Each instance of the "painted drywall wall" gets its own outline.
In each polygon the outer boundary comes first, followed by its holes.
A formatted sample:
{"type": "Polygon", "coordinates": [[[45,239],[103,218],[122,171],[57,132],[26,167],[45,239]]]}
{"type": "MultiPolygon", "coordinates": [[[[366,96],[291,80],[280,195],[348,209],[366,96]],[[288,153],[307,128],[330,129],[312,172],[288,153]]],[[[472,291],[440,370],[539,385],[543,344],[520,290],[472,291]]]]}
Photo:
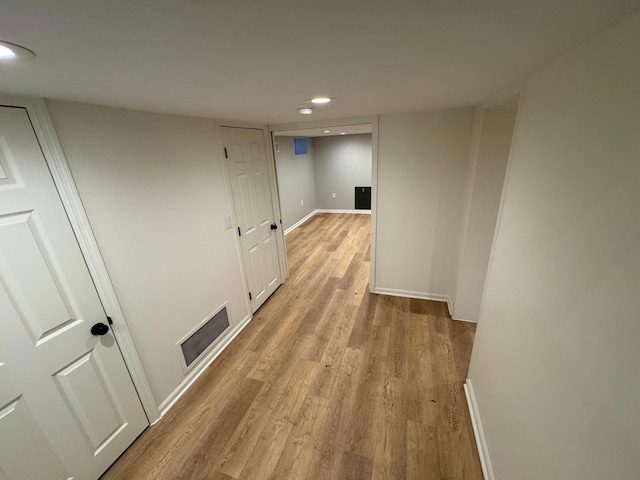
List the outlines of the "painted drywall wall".
{"type": "Polygon", "coordinates": [[[495,476],[499,480],[561,479],[566,480],[637,479],[640,471],[640,347],[640,154],[640,12],[530,76],[520,103],[513,153],[508,167],[505,196],[469,371],[495,476]]]}
{"type": "Polygon", "coordinates": [[[295,155],[294,150],[294,137],[284,136],[279,136],[274,138],[279,146],[279,152],[275,153],[276,169],[283,225],[285,231],[316,209],[316,190],[314,170],[314,149],[312,140],[307,138],[307,154],[295,155]]]}
{"type": "Polygon", "coordinates": [[[184,378],[175,343],[202,321],[210,316],[227,300],[231,325],[236,325],[248,316],[233,230],[225,228],[224,216],[230,213],[222,166],[221,147],[213,120],[154,114],[59,101],[48,101],[47,104],[98,243],[145,369],[155,398],[160,405],[184,378]]]}
{"type": "Polygon", "coordinates": [[[375,234],[376,262],[376,290],[419,296],[440,296],[444,299],[454,296],[458,261],[458,243],[461,221],[461,211],[466,170],[469,152],[474,111],[471,107],[438,111],[406,114],[382,115],[379,120],[378,186],[377,230],[375,234]]]}
{"type": "Polygon", "coordinates": [[[317,209],[330,209],[351,210],[355,208],[355,186],[371,186],[372,164],[372,134],[359,134],[341,136],[317,137],[313,138],[316,188],[317,209]],[[331,197],[334,192],[336,198],[331,197]]]}
{"type": "Polygon", "coordinates": [[[517,107],[508,108],[485,108],[481,117],[481,132],[477,151],[474,152],[473,177],[471,184],[471,201],[466,222],[455,299],[454,318],[477,321],[483,292],[495,229],[516,117],[517,107]]]}

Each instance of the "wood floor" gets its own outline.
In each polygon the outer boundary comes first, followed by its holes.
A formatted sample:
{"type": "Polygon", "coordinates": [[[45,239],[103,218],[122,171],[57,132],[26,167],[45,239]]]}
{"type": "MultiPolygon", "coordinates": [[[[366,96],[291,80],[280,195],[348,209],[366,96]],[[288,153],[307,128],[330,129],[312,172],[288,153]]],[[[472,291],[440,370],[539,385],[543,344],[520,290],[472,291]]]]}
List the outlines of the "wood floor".
{"type": "Polygon", "coordinates": [[[483,479],[463,390],[476,325],[450,320],[445,303],[368,294],[370,216],[349,214],[318,214],[286,237],[290,277],[261,308],[250,323],[158,424],[148,428],[102,478],[108,479],[483,479]]]}

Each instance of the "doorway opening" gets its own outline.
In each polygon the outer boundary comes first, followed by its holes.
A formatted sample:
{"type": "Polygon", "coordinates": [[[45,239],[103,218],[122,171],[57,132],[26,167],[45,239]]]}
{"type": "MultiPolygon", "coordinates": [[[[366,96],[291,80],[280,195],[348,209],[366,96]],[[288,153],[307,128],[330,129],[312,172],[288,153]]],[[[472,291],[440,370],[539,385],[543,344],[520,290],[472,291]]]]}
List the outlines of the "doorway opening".
{"type": "MultiPolygon", "coordinates": [[[[314,229],[314,222],[325,216],[342,215],[342,227],[336,228],[334,234],[336,243],[348,231],[349,219],[356,219],[355,215],[367,215],[370,220],[370,239],[367,257],[371,262],[369,290],[373,292],[375,275],[375,256],[374,252],[375,232],[377,144],[377,119],[370,121],[343,123],[338,121],[319,124],[301,124],[270,127],[283,229],[286,236],[299,229],[314,229]]],[[[285,252],[289,263],[290,258],[285,237],[285,252]]],[[[352,224],[362,224],[362,219],[352,224]]]]}

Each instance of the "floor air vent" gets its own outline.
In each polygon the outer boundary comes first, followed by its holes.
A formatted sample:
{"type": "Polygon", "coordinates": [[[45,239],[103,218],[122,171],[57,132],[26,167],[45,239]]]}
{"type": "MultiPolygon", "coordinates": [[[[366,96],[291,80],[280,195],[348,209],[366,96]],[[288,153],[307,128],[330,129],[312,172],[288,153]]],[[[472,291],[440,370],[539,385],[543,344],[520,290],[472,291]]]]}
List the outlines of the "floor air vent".
{"type": "Polygon", "coordinates": [[[226,306],[206,321],[192,334],[183,341],[180,346],[186,367],[188,368],[229,326],[229,323],[226,306]]]}

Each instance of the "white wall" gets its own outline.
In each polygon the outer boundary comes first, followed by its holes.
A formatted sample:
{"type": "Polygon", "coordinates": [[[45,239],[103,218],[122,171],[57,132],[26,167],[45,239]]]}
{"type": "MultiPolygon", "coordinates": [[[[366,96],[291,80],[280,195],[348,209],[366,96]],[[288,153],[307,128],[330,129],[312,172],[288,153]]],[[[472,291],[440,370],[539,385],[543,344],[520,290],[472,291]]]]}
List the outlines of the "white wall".
{"type": "Polygon", "coordinates": [[[314,150],[313,141],[309,138],[307,139],[308,153],[303,155],[294,155],[294,137],[284,136],[277,136],[274,140],[279,143],[280,151],[275,153],[275,158],[280,204],[284,229],[286,230],[316,209],[316,189],[314,169],[314,150]]]}
{"type": "Polygon", "coordinates": [[[224,216],[230,213],[222,168],[221,146],[213,120],[145,113],[69,102],[47,101],[49,109],[99,246],[123,309],[157,403],[162,403],[184,378],[175,343],[228,300],[230,321],[236,325],[248,316],[234,239],[234,231],[225,229],[224,216]]]}
{"type": "Polygon", "coordinates": [[[351,210],[355,208],[355,186],[371,186],[372,166],[372,134],[359,134],[353,135],[318,137],[313,138],[317,208],[322,209],[330,209],[351,210]],[[336,198],[332,198],[332,193],[336,193],[336,198]]]}
{"type": "Polygon", "coordinates": [[[473,160],[468,167],[474,170],[470,186],[471,192],[470,204],[463,234],[464,236],[455,298],[454,317],[474,321],[478,320],[481,302],[496,224],[506,169],[516,117],[517,106],[495,108],[484,108],[481,118],[481,132],[477,151],[473,152],[473,160]]]}
{"type": "Polygon", "coordinates": [[[409,294],[452,297],[455,293],[455,285],[458,266],[458,241],[461,222],[461,208],[474,112],[470,107],[421,113],[382,115],[379,120],[377,232],[375,241],[376,255],[376,290],[409,294]]]}
{"type": "Polygon", "coordinates": [[[529,77],[520,106],[514,151],[507,174],[506,193],[469,372],[473,385],[495,475],[498,480],[560,479],[565,480],[637,479],[640,466],[640,60],[640,12],[529,77]]]}

